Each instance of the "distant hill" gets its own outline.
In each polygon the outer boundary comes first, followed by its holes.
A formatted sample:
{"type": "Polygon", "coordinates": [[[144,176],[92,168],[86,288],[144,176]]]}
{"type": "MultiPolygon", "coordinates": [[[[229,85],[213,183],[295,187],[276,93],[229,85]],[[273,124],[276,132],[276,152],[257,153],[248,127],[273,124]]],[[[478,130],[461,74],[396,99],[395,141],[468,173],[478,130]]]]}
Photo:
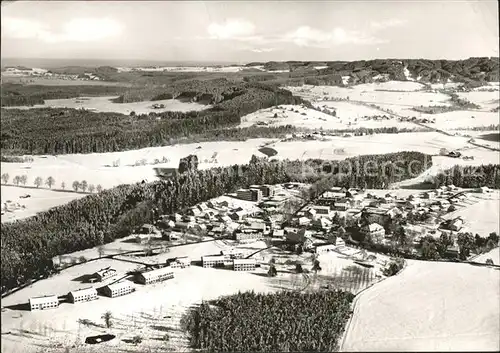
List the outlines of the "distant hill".
{"type": "Polygon", "coordinates": [[[293,78],[304,77],[312,77],[317,76],[321,83],[323,78],[339,84],[342,76],[349,76],[349,84],[368,83],[383,80],[416,81],[424,83],[441,83],[452,82],[475,83],[499,81],[499,57],[480,57],[462,60],[391,59],[384,59],[353,61],[309,62],[292,61],[284,62],[253,62],[246,65],[247,67],[256,66],[263,66],[266,71],[278,71],[287,70],[293,73],[293,78]],[[325,68],[314,69],[322,66],[328,66],[325,68]]]}

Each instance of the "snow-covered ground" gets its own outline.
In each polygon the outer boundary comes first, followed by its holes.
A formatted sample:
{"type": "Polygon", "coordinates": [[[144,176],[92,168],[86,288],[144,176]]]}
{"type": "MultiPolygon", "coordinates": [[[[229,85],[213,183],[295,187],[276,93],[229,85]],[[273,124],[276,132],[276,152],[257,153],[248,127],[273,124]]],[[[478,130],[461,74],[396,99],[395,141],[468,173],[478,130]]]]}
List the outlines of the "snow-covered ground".
{"type": "Polygon", "coordinates": [[[351,323],[340,351],[498,351],[500,346],[500,272],[496,269],[480,267],[464,264],[415,261],[410,260],[406,269],[399,275],[389,278],[365,291],[357,298],[351,323]]]}
{"type": "Polygon", "coordinates": [[[329,129],[333,130],[355,128],[381,128],[388,127],[407,128],[411,129],[417,127],[413,124],[408,122],[400,122],[394,117],[388,120],[381,120],[363,119],[366,117],[389,115],[385,113],[373,108],[345,101],[340,102],[322,102],[314,103],[314,106],[320,109],[326,108],[332,111],[336,109],[336,116],[321,112],[314,109],[306,108],[296,105],[283,105],[274,108],[262,109],[242,117],[240,127],[248,127],[257,124],[264,124],[271,127],[275,126],[292,125],[296,127],[310,129],[329,129]]]}
{"type": "Polygon", "coordinates": [[[85,97],[66,99],[59,99],[45,100],[45,104],[41,104],[30,107],[25,106],[21,107],[7,107],[7,109],[15,109],[52,108],[64,108],[87,109],[94,110],[98,112],[113,112],[127,114],[133,111],[138,114],[142,114],[152,112],[177,111],[197,111],[206,109],[212,106],[192,102],[183,102],[179,100],[173,99],[153,101],[146,101],[127,103],[114,103],[110,100],[117,96],[110,96],[108,97],[85,97]],[[153,108],[153,104],[163,104],[165,108],[153,108]]]}

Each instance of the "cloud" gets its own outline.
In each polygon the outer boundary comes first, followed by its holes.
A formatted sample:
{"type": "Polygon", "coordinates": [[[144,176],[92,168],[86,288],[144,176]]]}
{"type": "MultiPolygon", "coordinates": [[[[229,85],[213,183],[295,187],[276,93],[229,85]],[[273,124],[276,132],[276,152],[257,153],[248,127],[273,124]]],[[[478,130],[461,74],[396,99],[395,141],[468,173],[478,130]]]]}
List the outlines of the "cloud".
{"type": "Polygon", "coordinates": [[[375,21],[371,22],[370,24],[373,29],[378,30],[394,27],[398,27],[403,25],[407,23],[407,21],[406,20],[396,19],[391,19],[379,22],[375,21]]]}
{"type": "Polygon", "coordinates": [[[326,48],[333,45],[352,44],[365,45],[385,43],[386,41],[358,31],[347,30],[339,27],[334,29],[331,31],[325,31],[309,27],[310,26],[302,26],[297,29],[285,35],[283,40],[295,43],[297,45],[303,47],[313,47],[326,48]]]}
{"type": "Polygon", "coordinates": [[[208,33],[212,39],[229,39],[250,40],[254,38],[255,27],[254,24],[246,20],[240,19],[228,19],[224,24],[214,23],[210,24],[207,29],[208,33]]]}
{"type": "Polygon", "coordinates": [[[83,42],[96,41],[111,37],[119,36],[122,32],[123,26],[115,20],[107,18],[79,18],[70,20],[63,25],[61,31],[53,31],[46,25],[40,22],[21,18],[4,18],[2,21],[2,36],[7,38],[18,39],[37,39],[48,43],[69,42],[83,42]]]}
{"type": "Polygon", "coordinates": [[[249,50],[255,53],[264,53],[271,52],[276,50],[276,48],[254,48],[249,50]]]}

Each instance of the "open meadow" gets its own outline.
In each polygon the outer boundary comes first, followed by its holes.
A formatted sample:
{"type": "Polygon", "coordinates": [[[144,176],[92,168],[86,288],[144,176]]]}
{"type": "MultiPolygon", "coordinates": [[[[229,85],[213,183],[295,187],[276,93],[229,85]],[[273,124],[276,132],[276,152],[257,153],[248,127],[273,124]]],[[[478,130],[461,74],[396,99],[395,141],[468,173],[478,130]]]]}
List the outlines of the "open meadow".
{"type": "Polygon", "coordinates": [[[500,303],[500,272],[498,268],[478,267],[466,264],[415,261],[409,260],[407,266],[401,273],[382,282],[368,289],[355,299],[354,313],[340,351],[498,351],[500,347],[500,303]]]}

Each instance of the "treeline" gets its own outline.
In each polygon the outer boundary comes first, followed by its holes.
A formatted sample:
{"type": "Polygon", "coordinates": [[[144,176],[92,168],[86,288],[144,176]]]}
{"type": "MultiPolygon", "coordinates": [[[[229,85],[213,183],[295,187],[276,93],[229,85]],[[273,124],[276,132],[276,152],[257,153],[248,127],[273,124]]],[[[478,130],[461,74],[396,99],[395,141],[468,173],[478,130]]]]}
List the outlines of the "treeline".
{"type": "Polygon", "coordinates": [[[434,184],[436,188],[444,185],[448,185],[452,184],[458,187],[467,188],[476,188],[484,186],[496,189],[500,189],[500,164],[487,164],[489,165],[469,166],[465,166],[457,165],[439,174],[434,177],[434,184]]]}
{"type": "Polygon", "coordinates": [[[300,98],[294,96],[288,91],[266,87],[253,87],[248,85],[243,93],[216,105],[210,109],[199,112],[175,112],[153,113],[138,116],[113,113],[99,113],[82,110],[48,108],[33,110],[20,110],[14,109],[2,110],[2,139],[1,144],[2,150],[16,151],[16,153],[35,154],[55,154],[111,152],[172,144],[172,140],[195,135],[202,135],[210,131],[239,124],[241,117],[257,110],[281,104],[308,104],[300,98]]]}
{"type": "Polygon", "coordinates": [[[346,324],[351,314],[351,304],[354,298],[352,293],[340,291],[322,291],[310,293],[284,292],[273,294],[257,294],[252,291],[238,294],[203,303],[198,307],[191,309],[182,320],[183,327],[190,335],[192,348],[208,352],[285,352],[333,352],[338,350],[339,342],[346,324]]]}
{"type": "MultiPolygon", "coordinates": [[[[90,248],[127,236],[144,223],[153,223],[160,214],[169,214],[185,209],[198,203],[253,184],[275,184],[293,181],[304,182],[314,182],[331,176],[322,173],[322,160],[292,161],[271,161],[253,156],[249,164],[195,171],[185,174],[177,174],[168,180],[144,184],[123,185],[76,200],[24,220],[2,224],[1,263],[2,293],[27,282],[33,278],[49,275],[53,271],[51,259],[56,256],[90,248]]],[[[330,185],[351,185],[359,187],[376,184],[364,174],[352,173],[344,176],[338,181],[334,178],[327,180],[330,185]]],[[[398,161],[402,158],[424,158],[420,153],[398,153],[385,156],[373,156],[357,159],[364,163],[371,161],[376,164],[391,160],[398,161]]]]}
{"type": "MultiPolygon", "coordinates": [[[[113,96],[122,94],[129,89],[125,87],[94,85],[96,86],[87,85],[63,86],[29,85],[25,85],[9,83],[2,83],[1,98],[1,107],[26,106],[30,106],[44,104],[45,100],[50,99],[60,99],[75,98],[83,96],[113,96]]],[[[5,113],[2,110],[2,115],[5,113]]]]}
{"type": "Polygon", "coordinates": [[[413,78],[420,77],[419,82],[437,83],[446,82],[450,79],[472,85],[480,85],[485,82],[499,82],[499,62],[498,57],[480,57],[461,60],[390,59],[361,60],[357,61],[310,62],[292,61],[284,62],[250,63],[246,66],[263,65],[265,70],[290,70],[289,78],[307,77],[311,80],[317,79],[317,82],[328,82],[341,83],[339,76],[350,76],[350,84],[366,83],[373,82],[374,78],[381,75],[390,80],[397,80],[406,81],[405,68],[413,78]],[[327,68],[316,70],[317,66],[327,66],[327,68]]]}

